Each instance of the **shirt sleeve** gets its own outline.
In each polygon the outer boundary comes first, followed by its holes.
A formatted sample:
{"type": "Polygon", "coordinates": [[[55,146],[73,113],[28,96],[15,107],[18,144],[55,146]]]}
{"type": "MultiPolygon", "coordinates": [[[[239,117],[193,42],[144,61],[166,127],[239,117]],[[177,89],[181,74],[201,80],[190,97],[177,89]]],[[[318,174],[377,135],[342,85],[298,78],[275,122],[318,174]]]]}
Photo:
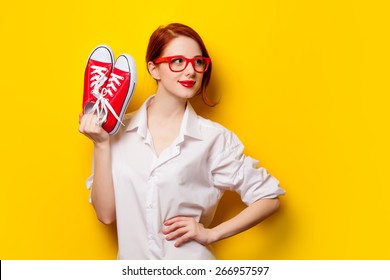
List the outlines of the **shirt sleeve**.
{"type": "Polygon", "coordinates": [[[231,190],[236,192],[240,195],[242,200],[245,204],[249,205],[258,200],[264,198],[274,198],[279,196],[285,194],[285,191],[279,187],[279,181],[274,177],[268,173],[266,169],[262,167],[258,167],[258,161],[244,154],[244,147],[236,135],[229,131],[227,132],[218,146],[223,148],[221,152],[212,159],[212,166],[211,175],[214,186],[220,189],[227,190],[231,190]]]}
{"type": "Polygon", "coordinates": [[[85,184],[86,184],[86,188],[90,191],[88,199],[89,203],[92,203],[92,196],[91,198],[92,187],[94,176],[94,160],[92,160],[92,167],[90,176],[87,178],[85,184]]]}

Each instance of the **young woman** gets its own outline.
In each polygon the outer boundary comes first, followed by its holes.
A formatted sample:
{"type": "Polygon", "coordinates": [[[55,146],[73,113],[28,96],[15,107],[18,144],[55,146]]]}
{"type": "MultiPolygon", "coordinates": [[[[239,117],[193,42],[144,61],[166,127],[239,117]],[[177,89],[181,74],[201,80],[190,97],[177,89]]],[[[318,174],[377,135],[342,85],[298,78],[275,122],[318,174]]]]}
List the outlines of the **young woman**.
{"type": "Polygon", "coordinates": [[[94,171],[87,182],[91,190],[91,199],[99,220],[106,224],[110,224],[116,220],[118,229],[119,259],[214,259],[209,244],[239,233],[257,224],[275,212],[279,207],[278,196],[284,194],[277,180],[263,168],[257,168],[257,161],[243,154],[243,146],[235,134],[216,123],[205,119],[197,115],[187,100],[197,94],[202,94],[206,101],[205,91],[211,76],[211,61],[205,46],[199,35],[190,27],[180,24],[171,24],[159,28],[151,35],[146,56],[147,67],[150,74],[157,82],[157,91],[153,96],[149,97],[139,110],[126,116],[123,121],[125,125],[116,135],[110,136],[101,127],[96,125],[96,115],[87,113],[81,118],[79,130],[94,141],[94,171]],[[219,200],[225,190],[232,190],[237,192],[248,206],[236,216],[212,228],[207,228],[211,222],[219,200]]]}

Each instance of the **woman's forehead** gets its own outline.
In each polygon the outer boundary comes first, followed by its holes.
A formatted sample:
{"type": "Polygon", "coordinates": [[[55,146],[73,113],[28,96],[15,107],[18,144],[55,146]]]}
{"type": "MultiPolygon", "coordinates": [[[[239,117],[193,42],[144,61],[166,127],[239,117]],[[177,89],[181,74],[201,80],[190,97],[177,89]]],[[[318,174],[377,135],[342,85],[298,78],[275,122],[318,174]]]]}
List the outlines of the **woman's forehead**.
{"type": "Polygon", "coordinates": [[[188,37],[182,36],[178,36],[180,37],[175,38],[168,43],[163,52],[162,56],[168,56],[181,55],[186,57],[190,57],[201,56],[202,52],[200,47],[198,43],[193,39],[188,37]]]}

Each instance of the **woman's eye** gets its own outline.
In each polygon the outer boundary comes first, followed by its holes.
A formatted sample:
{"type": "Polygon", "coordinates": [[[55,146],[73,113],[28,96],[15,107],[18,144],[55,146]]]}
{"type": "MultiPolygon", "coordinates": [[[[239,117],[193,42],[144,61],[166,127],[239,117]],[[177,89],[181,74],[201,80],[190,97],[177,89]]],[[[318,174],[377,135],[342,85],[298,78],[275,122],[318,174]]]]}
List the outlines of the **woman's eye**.
{"type": "Polygon", "coordinates": [[[171,63],[176,64],[181,64],[185,61],[184,60],[183,58],[173,58],[171,61],[171,63]]]}
{"type": "Polygon", "coordinates": [[[196,65],[204,65],[205,63],[203,59],[196,59],[195,62],[196,65]]]}

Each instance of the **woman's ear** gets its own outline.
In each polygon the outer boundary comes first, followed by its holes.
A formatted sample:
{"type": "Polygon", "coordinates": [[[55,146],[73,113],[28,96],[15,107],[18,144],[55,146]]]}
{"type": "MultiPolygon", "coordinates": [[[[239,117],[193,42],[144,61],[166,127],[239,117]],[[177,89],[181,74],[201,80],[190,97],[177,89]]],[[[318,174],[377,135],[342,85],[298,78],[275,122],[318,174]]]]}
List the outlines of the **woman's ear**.
{"type": "Polygon", "coordinates": [[[159,71],[156,65],[151,61],[149,61],[147,65],[148,66],[148,70],[151,76],[157,81],[161,80],[160,79],[159,71]]]}

